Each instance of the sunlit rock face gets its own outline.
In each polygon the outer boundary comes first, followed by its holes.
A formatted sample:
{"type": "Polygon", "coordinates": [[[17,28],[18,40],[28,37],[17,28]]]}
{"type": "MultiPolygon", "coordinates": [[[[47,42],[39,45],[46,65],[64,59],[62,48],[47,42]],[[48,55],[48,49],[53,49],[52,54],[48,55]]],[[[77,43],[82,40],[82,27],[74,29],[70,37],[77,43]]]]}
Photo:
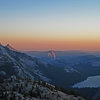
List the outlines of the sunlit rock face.
{"type": "Polygon", "coordinates": [[[16,49],[15,49],[9,44],[8,43],[5,47],[9,48],[8,49],[16,51],[16,49]]]}
{"type": "Polygon", "coordinates": [[[56,55],[54,51],[55,50],[50,50],[48,53],[48,57],[50,57],[54,59],[56,59],[56,55]]]}

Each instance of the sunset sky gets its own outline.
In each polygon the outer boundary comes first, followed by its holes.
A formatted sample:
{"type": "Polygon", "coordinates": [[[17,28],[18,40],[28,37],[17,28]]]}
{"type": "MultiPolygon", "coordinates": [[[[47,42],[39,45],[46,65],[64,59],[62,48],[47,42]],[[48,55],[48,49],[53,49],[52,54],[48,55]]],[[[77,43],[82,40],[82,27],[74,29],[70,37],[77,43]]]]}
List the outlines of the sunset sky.
{"type": "Polygon", "coordinates": [[[19,50],[47,50],[51,49],[58,50],[100,50],[100,0],[0,0],[0,41],[4,46],[8,43],[12,45],[15,48],[19,50]]]}

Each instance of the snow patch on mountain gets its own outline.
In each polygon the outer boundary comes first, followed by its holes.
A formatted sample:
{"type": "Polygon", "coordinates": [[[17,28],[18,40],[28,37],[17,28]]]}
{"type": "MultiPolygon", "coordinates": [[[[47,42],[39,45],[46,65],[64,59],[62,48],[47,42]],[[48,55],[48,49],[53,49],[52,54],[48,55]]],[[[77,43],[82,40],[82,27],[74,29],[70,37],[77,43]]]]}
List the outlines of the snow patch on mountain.
{"type": "Polygon", "coordinates": [[[66,68],[65,66],[65,71],[68,72],[78,72],[76,69],[69,66],[67,66],[66,68]]]}

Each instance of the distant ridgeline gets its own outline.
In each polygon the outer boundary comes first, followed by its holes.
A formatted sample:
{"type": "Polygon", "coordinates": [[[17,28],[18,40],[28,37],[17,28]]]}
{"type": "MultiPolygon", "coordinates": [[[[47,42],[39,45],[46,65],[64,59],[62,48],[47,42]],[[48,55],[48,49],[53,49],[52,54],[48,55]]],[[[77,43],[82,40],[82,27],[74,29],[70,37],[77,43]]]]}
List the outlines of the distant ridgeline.
{"type": "MultiPolygon", "coordinates": [[[[68,90],[74,90],[87,96],[90,100],[94,100],[95,99],[90,99],[95,97],[96,98],[95,100],[98,100],[99,96],[96,95],[99,94],[99,89],[91,89],[91,90],[91,92],[87,93],[88,90],[90,90],[90,89],[77,89],[72,87],[77,83],[78,83],[87,79],[87,77],[92,76],[100,75],[100,57],[86,53],[82,52],[76,52],[75,50],[74,54],[71,50],[71,52],[63,51],[56,51],[52,50],[44,52],[38,51],[40,52],[35,51],[35,52],[23,53],[15,49],[11,46],[9,44],[5,46],[4,47],[1,43],[0,46],[0,80],[6,79],[10,79],[13,76],[18,77],[16,78],[22,79],[39,80],[44,81],[51,84],[66,88],[68,90]],[[35,56],[33,55],[36,54],[35,56]],[[30,53],[30,55],[28,54],[30,53]]],[[[4,93],[1,95],[5,95],[5,93],[4,93]]],[[[86,81],[85,83],[87,83],[86,81]]]]}

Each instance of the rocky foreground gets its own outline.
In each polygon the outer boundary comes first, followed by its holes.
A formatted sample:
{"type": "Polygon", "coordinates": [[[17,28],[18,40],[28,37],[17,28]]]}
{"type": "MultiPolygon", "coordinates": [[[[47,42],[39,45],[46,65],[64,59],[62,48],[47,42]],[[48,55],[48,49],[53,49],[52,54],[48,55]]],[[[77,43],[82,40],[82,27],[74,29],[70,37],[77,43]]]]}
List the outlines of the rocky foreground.
{"type": "Polygon", "coordinates": [[[27,79],[11,79],[13,78],[5,80],[0,81],[0,100],[86,100],[86,99],[80,96],[70,94],[64,93],[65,92],[68,92],[64,90],[50,84],[46,83],[42,81],[34,81],[27,79]],[[65,91],[63,92],[61,91],[65,91]]]}

